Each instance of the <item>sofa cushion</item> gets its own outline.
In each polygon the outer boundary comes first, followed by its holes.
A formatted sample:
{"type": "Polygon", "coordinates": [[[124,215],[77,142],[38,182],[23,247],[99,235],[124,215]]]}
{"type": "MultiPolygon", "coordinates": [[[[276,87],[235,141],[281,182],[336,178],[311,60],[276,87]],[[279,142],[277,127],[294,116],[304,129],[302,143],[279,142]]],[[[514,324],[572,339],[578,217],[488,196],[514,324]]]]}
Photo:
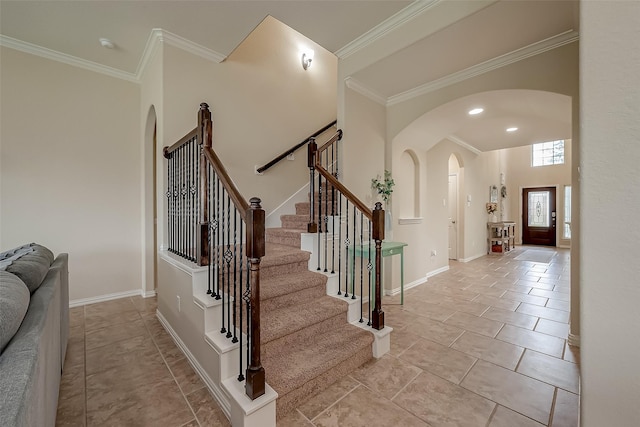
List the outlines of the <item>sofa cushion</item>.
{"type": "Polygon", "coordinates": [[[6,267],[6,271],[15,275],[22,280],[32,294],[39,287],[47,273],[50,266],[54,259],[53,253],[45,247],[32,242],[31,247],[33,251],[24,255],[18,259],[14,260],[10,265],[6,267]]]}
{"type": "Polygon", "coordinates": [[[30,299],[30,293],[26,285],[21,279],[14,275],[5,271],[0,271],[0,354],[20,327],[28,308],[30,299]]]}

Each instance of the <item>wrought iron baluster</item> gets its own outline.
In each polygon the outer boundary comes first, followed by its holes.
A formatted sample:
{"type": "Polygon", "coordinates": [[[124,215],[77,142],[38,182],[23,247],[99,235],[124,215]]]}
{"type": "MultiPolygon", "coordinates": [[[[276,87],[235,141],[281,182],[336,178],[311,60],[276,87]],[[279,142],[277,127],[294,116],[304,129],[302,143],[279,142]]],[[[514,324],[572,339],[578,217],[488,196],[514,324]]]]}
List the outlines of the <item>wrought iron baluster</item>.
{"type": "MultiPolygon", "coordinates": [[[[364,214],[360,211],[360,246],[361,250],[360,261],[360,288],[361,310],[361,319],[362,317],[362,306],[363,290],[364,268],[364,257],[362,253],[364,249],[363,242],[364,244],[363,235],[364,214]]],[[[353,298],[355,299],[355,295],[353,298]]]]}
{"type": "MultiPolygon", "coordinates": [[[[328,191],[329,181],[325,178],[325,216],[323,221],[325,226],[324,243],[324,273],[328,272],[327,264],[328,262],[328,255],[327,251],[328,245],[328,202],[329,195],[328,191]]],[[[328,153],[324,152],[325,164],[325,168],[328,167],[328,153]]]]}
{"type": "Polygon", "coordinates": [[[317,271],[321,271],[321,234],[319,234],[323,232],[322,226],[323,228],[322,213],[322,199],[323,195],[322,188],[322,177],[320,174],[318,177],[318,233],[316,237],[317,239],[317,271]]]}
{"type": "Polygon", "coordinates": [[[233,261],[233,337],[232,342],[234,343],[238,342],[237,333],[238,328],[236,323],[237,315],[237,307],[238,303],[237,292],[237,231],[238,224],[237,226],[238,212],[234,206],[234,215],[233,246],[234,250],[233,261]]]}
{"type": "Polygon", "coordinates": [[[352,295],[352,299],[355,299],[355,279],[356,257],[356,249],[355,245],[357,240],[356,238],[357,224],[356,219],[357,221],[357,210],[354,204],[353,215],[353,234],[352,232],[353,240],[353,245],[354,245],[352,253],[352,262],[354,279],[352,282],[352,287],[351,291],[352,295]]]}
{"type": "MultiPolygon", "coordinates": [[[[369,291],[368,316],[368,320],[367,325],[370,326],[371,324],[371,296],[372,278],[372,274],[373,266],[371,260],[371,252],[373,247],[372,244],[372,225],[371,221],[368,221],[369,229],[368,263],[367,266],[369,279],[368,284],[369,291]]],[[[364,321],[361,318],[360,322],[364,321]]]]}
{"type": "Polygon", "coordinates": [[[239,267],[239,282],[241,298],[235,301],[239,308],[239,327],[240,331],[239,336],[239,370],[238,381],[244,381],[243,368],[243,354],[242,350],[243,340],[243,291],[244,249],[243,244],[245,239],[244,232],[244,221],[240,220],[240,231],[239,254],[240,258],[239,267]]]}
{"type": "Polygon", "coordinates": [[[209,248],[207,255],[208,265],[207,263],[208,277],[207,284],[208,282],[207,295],[213,295],[212,286],[212,275],[213,267],[212,263],[213,241],[213,223],[211,215],[213,214],[212,207],[212,187],[213,187],[211,179],[211,166],[205,166],[207,177],[207,188],[206,190],[209,195],[207,202],[208,206],[208,212],[210,217],[207,218],[209,230],[208,236],[209,238],[207,244],[209,248]]]}
{"type": "Polygon", "coordinates": [[[185,217],[185,255],[188,260],[192,260],[191,247],[192,240],[191,231],[191,199],[190,194],[192,174],[192,152],[191,154],[192,145],[190,142],[185,145],[186,174],[185,199],[186,208],[185,217]]]}
{"type": "Polygon", "coordinates": [[[342,257],[342,196],[343,195],[339,194],[339,205],[338,209],[339,221],[338,228],[339,226],[338,247],[338,295],[341,295],[342,273],[341,267],[342,257]]]}
{"type": "Polygon", "coordinates": [[[220,300],[222,298],[221,283],[221,277],[222,271],[221,264],[221,256],[220,252],[221,248],[221,231],[222,221],[220,213],[220,207],[221,191],[220,187],[221,183],[219,178],[216,173],[216,192],[215,196],[216,202],[216,219],[215,223],[216,231],[216,239],[215,256],[216,262],[217,272],[215,276],[216,280],[216,294],[215,296],[216,300],[220,300]]]}
{"type": "Polygon", "coordinates": [[[345,240],[344,245],[345,243],[345,289],[344,296],[349,297],[348,291],[348,287],[349,279],[354,280],[353,276],[354,272],[352,270],[352,274],[349,274],[349,260],[350,262],[349,253],[350,242],[349,235],[349,202],[348,198],[345,202],[346,207],[346,211],[345,218],[346,216],[345,235],[345,240]]]}
{"type": "Polygon", "coordinates": [[[225,320],[226,322],[225,313],[225,300],[229,296],[225,291],[225,285],[226,281],[225,276],[225,271],[226,252],[224,248],[224,236],[223,234],[226,226],[224,214],[225,210],[225,200],[224,193],[226,192],[223,187],[222,193],[220,196],[221,200],[222,210],[220,213],[221,219],[221,240],[220,253],[221,257],[220,260],[221,270],[219,274],[221,283],[220,284],[221,289],[220,292],[221,296],[222,318],[222,326],[220,332],[224,334],[227,330],[225,320]]]}
{"type": "Polygon", "coordinates": [[[226,228],[227,232],[226,239],[226,243],[225,260],[227,264],[227,276],[226,280],[227,288],[227,322],[228,328],[226,336],[228,338],[232,337],[231,329],[232,325],[231,318],[231,305],[232,301],[231,294],[231,260],[233,255],[230,247],[231,239],[231,201],[229,193],[226,192],[227,196],[226,205],[226,228]]]}

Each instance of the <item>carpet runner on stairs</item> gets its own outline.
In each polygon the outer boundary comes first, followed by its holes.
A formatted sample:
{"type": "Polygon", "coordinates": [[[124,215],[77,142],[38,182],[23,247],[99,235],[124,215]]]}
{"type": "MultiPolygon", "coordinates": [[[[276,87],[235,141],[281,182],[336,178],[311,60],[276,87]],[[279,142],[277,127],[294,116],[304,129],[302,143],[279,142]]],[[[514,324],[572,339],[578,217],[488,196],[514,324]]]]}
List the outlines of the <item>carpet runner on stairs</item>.
{"type": "Polygon", "coordinates": [[[300,234],[305,231],[308,220],[309,203],[296,204],[296,215],[282,216],[283,225],[290,228],[267,229],[267,238],[266,254],[261,263],[261,356],[268,384],[276,390],[279,396],[276,405],[278,419],[312,396],[320,392],[339,379],[345,376],[372,358],[373,335],[368,331],[349,324],[347,320],[348,305],[346,301],[326,295],[326,276],[308,270],[309,252],[300,250],[300,234]]]}

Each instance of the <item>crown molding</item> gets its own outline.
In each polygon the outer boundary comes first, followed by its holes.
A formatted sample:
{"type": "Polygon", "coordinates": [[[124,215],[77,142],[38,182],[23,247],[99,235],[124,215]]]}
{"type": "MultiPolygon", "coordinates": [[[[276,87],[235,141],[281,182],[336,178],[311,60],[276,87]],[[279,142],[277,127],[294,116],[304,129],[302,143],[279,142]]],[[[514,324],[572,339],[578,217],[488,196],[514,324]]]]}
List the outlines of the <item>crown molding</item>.
{"type": "Polygon", "coordinates": [[[158,28],[152,29],[152,35],[155,34],[159,41],[181,49],[187,52],[211,61],[218,63],[223,62],[227,56],[205,47],[180,36],[158,28]]]}
{"type": "Polygon", "coordinates": [[[440,2],[442,0],[419,0],[412,3],[406,7],[368,31],[335,52],[335,55],[340,59],[346,58],[367,46],[411,20],[416,16],[440,2]]]}
{"type": "Polygon", "coordinates": [[[387,100],[386,105],[391,106],[445,87],[480,75],[511,64],[579,40],[579,35],[577,31],[573,30],[569,30],[559,34],[491,59],[468,68],[422,85],[407,91],[391,96],[387,100]]]}
{"type": "Polygon", "coordinates": [[[135,74],[97,63],[53,50],[27,42],[16,39],[0,34],[0,46],[6,47],[73,66],[132,82],[139,83],[145,68],[155,55],[163,42],[195,55],[214,62],[219,63],[225,60],[226,56],[188,40],[182,37],[159,28],[152,29],[135,74]]]}
{"type": "Polygon", "coordinates": [[[468,143],[453,135],[449,135],[445,138],[453,142],[478,155],[482,153],[482,151],[476,148],[468,143]]]}
{"type": "Polygon", "coordinates": [[[387,99],[382,95],[369,88],[351,76],[344,79],[346,87],[366,97],[383,106],[386,106],[387,99]]]}
{"type": "Polygon", "coordinates": [[[160,28],[153,28],[147,41],[144,51],[137,68],[136,77],[140,79],[146,68],[151,61],[155,56],[160,48],[161,44],[165,43],[195,55],[214,62],[219,63],[225,60],[226,56],[217,52],[202,46],[189,40],[160,28]]]}
{"type": "Polygon", "coordinates": [[[0,35],[0,46],[6,47],[34,55],[91,71],[132,82],[139,82],[137,75],[100,64],[46,48],[27,42],[12,38],[4,35],[0,35]]]}

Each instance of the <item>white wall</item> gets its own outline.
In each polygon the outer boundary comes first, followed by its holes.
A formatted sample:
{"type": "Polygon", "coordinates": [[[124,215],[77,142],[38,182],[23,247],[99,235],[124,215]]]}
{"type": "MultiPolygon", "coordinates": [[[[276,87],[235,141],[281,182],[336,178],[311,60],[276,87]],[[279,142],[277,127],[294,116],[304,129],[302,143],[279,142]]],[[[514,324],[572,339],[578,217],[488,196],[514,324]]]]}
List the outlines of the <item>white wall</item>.
{"type": "Polygon", "coordinates": [[[33,240],[48,247],[55,253],[69,252],[70,300],[76,300],[111,294],[141,290],[141,222],[139,122],[139,86],[135,84],[3,47],[1,47],[1,159],[2,205],[0,209],[0,248],[7,249],[33,240]]]}
{"type": "Polygon", "coordinates": [[[581,5],[581,40],[580,61],[581,107],[580,111],[581,133],[581,180],[582,244],[580,267],[582,280],[581,297],[581,365],[582,377],[581,400],[582,427],[637,425],[640,418],[640,372],[638,368],[640,312],[638,305],[640,298],[640,271],[638,260],[640,256],[638,216],[640,209],[640,176],[638,165],[640,158],[640,24],[640,3],[583,1],[581,5]]]}

